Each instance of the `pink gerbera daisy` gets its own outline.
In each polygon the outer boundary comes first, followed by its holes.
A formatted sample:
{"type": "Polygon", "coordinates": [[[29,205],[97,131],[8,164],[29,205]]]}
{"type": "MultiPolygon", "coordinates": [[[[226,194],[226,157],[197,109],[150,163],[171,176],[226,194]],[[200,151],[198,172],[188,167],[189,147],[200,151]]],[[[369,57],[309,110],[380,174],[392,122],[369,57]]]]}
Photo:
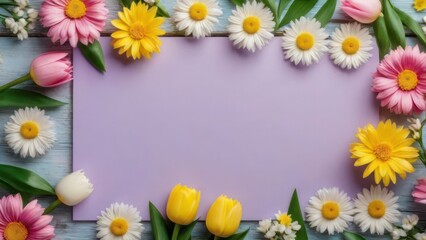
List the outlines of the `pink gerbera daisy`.
{"type": "Polygon", "coordinates": [[[413,49],[410,45],[404,49],[400,47],[386,55],[378,67],[374,77],[372,90],[377,93],[377,99],[381,101],[381,106],[386,107],[396,114],[410,114],[414,112],[420,112],[426,109],[425,97],[426,89],[426,54],[421,52],[416,45],[413,49]]]}
{"type": "Polygon", "coordinates": [[[60,41],[60,44],[64,44],[65,42],[69,41],[72,47],[76,47],[79,40],[84,46],[100,37],[100,33],[105,25],[108,11],[105,6],[104,0],[45,0],[42,5],[40,11],[40,20],[42,25],[47,28],[50,28],[47,34],[52,40],[52,42],[60,41]]]}
{"type": "Polygon", "coordinates": [[[24,207],[20,194],[14,195],[16,196],[10,195],[0,199],[0,239],[11,240],[51,240],[55,235],[53,226],[49,225],[52,220],[52,216],[47,215],[43,215],[44,209],[37,202],[37,200],[33,200],[24,207]]]}

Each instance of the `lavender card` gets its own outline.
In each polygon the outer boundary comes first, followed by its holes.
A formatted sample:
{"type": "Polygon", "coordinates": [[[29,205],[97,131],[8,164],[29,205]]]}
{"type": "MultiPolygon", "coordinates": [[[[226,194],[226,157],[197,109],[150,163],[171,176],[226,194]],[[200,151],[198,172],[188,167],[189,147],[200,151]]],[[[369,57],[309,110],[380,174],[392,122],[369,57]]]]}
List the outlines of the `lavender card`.
{"type": "Polygon", "coordinates": [[[74,56],[73,169],[84,169],[94,185],[95,191],[86,201],[74,208],[74,220],[95,220],[97,215],[113,202],[123,202],[136,205],[145,220],[149,219],[148,201],[152,201],[161,209],[165,208],[168,194],[175,184],[182,183],[201,190],[202,194],[199,215],[203,220],[210,204],[222,193],[242,201],[244,220],[256,220],[270,217],[278,210],[286,211],[293,189],[298,188],[302,205],[320,188],[337,186],[353,196],[364,184],[360,171],[355,169],[349,153],[349,144],[355,140],[357,129],[369,123],[377,123],[379,118],[378,107],[370,88],[373,72],[378,60],[376,50],[370,62],[355,71],[340,70],[326,55],[318,64],[307,67],[297,67],[284,60],[281,48],[281,38],[275,38],[269,46],[253,54],[234,49],[227,38],[208,38],[196,41],[190,38],[162,37],[163,45],[160,54],[154,55],[152,59],[130,62],[119,56],[111,47],[109,38],[100,39],[105,51],[108,72],[104,74],[99,73],[91,67],[76,49],[74,56]]]}

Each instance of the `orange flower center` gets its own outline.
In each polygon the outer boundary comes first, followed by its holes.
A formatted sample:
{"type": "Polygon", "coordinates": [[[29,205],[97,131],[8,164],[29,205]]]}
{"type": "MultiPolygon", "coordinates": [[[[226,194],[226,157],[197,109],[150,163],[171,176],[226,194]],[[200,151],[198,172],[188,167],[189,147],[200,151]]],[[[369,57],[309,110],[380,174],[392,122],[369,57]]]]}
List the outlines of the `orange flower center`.
{"type": "Polygon", "coordinates": [[[398,84],[400,89],[404,91],[409,91],[415,89],[418,84],[418,78],[417,74],[413,71],[409,70],[405,70],[398,74],[398,84]]]}
{"type": "Polygon", "coordinates": [[[145,28],[141,22],[135,22],[130,26],[129,33],[130,37],[134,39],[135,40],[140,40],[144,38],[146,34],[145,33],[145,28]]]}
{"type": "Polygon", "coordinates": [[[26,227],[20,222],[11,222],[7,224],[5,229],[4,230],[3,236],[5,240],[26,240],[28,235],[28,231],[26,227]]]}
{"type": "Polygon", "coordinates": [[[113,220],[110,226],[110,230],[113,235],[118,236],[122,236],[126,234],[128,230],[129,227],[128,222],[126,219],[122,218],[117,218],[113,220]]]}
{"type": "Polygon", "coordinates": [[[86,11],[87,11],[85,3],[81,0],[70,0],[66,6],[65,11],[65,13],[69,18],[74,19],[78,19],[83,17],[86,15],[86,11]]]}
{"type": "Polygon", "coordinates": [[[368,206],[368,212],[370,216],[377,219],[381,218],[385,215],[386,211],[386,206],[383,201],[379,200],[372,200],[368,206]]]}
{"type": "Polygon", "coordinates": [[[29,122],[26,122],[21,125],[20,132],[21,136],[25,139],[33,139],[37,137],[39,133],[39,127],[36,123],[32,121],[27,121],[29,122]]]}
{"type": "Polygon", "coordinates": [[[189,10],[189,14],[190,18],[196,21],[199,21],[204,20],[207,16],[208,12],[207,8],[205,4],[200,2],[197,2],[192,5],[189,10]]]}
{"type": "Polygon", "coordinates": [[[384,143],[380,143],[382,144],[378,144],[374,149],[374,153],[377,158],[383,161],[386,161],[390,159],[392,151],[392,149],[389,144],[384,143]]]}

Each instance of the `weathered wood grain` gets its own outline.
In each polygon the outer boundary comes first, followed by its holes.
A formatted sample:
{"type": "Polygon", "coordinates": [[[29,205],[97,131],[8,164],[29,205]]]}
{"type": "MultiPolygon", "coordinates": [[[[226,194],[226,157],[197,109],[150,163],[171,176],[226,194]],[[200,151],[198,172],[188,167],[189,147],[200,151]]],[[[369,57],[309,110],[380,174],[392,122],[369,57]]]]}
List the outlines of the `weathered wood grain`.
{"type": "MultiPolygon", "coordinates": [[[[60,100],[71,103],[63,107],[46,110],[47,114],[53,118],[56,123],[57,141],[53,149],[44,157],[31,160],[24,160],[17,157],[8,147],[4,141],[4,134],[3,127],[14,109],[0,109],[0,163],[11,164],[31,169],[35,171],[47,179],[50,183],[55,184],[64,176],[71,171],[72,159],[71,151],[72,147],[72,93],[71,84],[52,89],[42,89],[29,82],[22,87],[38,91],[60,100]]],[[[0,53],[5,61],[0,66],[0,85],[26,73],[32,58],[45,51],[62,49],[60,50],[71,51],[67,45],[62,47],[52,43],[46,38],[33,37],[23,42],[18,41],[11,37],[0,37],[0,53]]],[[[72,222],[71,207],[60,207],[54,213],[54,224],[56,228],[57,239],[74,240],[96,239],[96,224],[92,222],[72,222]]],[[[426,168],[420,163],[416,163],[417,172],[411,175],[404,181],[399,181],[394,190],[400,197],[400,210],[407,214],[413,212],[419,213],[422,219],[426,219],[426,206],[413,203],[410,195],[416,179],[420,177],[426,176],[426,168]]],[[[228,0],[219,0],[224,12],[216,29],[217,34],[226,34],[227,17],[231,14],[232,6],[228,0]]],[[[412,0],[393,1],[398,7],[407,12],[420,22],[425,13],[416,13],[411,6],[412,0]]],[[[248,239],[262,239],[261,235],[256,232],[256,222],[244,222],[240,229],[251,228],[248,239]]],[[[203,224],[198,224],[194,232],[193,240],[203,240],[208,239],[208,234],[203,224]]],[[[110,20],[116,17],[116,13],[120,10],[117,0],[107,0],[107,6],[110,11],[109,16],[110,20]]],[[[338,235],[331,237],[310,230],[310,239],[343,239],[338,235]]],[[[328,30],[332,30],[337,23],[343,22],[347,19],[341,11],[337,11],[333,21],[328,30]]],[[[143,233],[143,239],[152,239],[149,223],[145,223],[145,229],[143,233]]],[[[31,35],[35,36],[44,36],[46,31],[39,26],[31,35]]],[[[171,35],[178,34],[169,22],[164,26],[171,35]]],[[[108,22],[103,35],[107,35],[115,29],[108,22]]],[[[162,0],[170,11],[173,7],[174,0],[162,0]]],[[[31,0],[34,6],[38,7],[43,0],[31,0]]],[[[44,198],[40,200],[45,207],[47,202],[53,199],[44,198]]],[[[9,36],[7,32],[0,28],[0,35],[9,36]]],[[[312,15],[325,0],[320,0],[312,15]]],[[[386,113],[382,116],[396,118],[390,114],[386,113]]],[[[383,237],[370,237],[367,239],[383,239],[383,237]]],[[[147,209],[140,209],[146,212],[147,209]]]]}

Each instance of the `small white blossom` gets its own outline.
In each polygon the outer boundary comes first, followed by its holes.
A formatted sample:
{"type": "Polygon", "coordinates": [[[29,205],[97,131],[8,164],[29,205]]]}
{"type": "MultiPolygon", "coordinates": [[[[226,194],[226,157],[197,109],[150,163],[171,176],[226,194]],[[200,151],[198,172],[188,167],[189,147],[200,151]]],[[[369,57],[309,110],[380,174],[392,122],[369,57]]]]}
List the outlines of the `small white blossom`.
{"type": "Polygon", "coordinates": [[[410,231],[415,226],[418,224],[419,218],[417,215],[413,214],[414,215],[409,215],[404,218],[403,217],[402,224],[402,228],[406,231],[410,231]]]}
{"type": "Polygon", "coordinates": [[[402,237],[406,237],[407,235],[407,234],[403,229],[395,228],[394,229],[391,233],[392,239],[393,240],[397,240],[401,238],[402,237]]]}
{"type": "Polygon", "coordinates": [[[415,239],[418,240],[426,240],[426,233],[416,233],[418,234],[414,235],[415,239]]]}
{"type": "Polygon", "coordinates": [[[157,1],[155,0],[144,0],[145,3],[149,4],[153,4],[157,1]]]}
{"type": "Polygon", "coordinates": [[[264,233],[268,232],[272,225],[272,223],[271,219],[265,219],[259,222],[259,227],[257,228],[260,232],[264,233]]]}
{"type": "Polygon", "coordinates": [[[26,0],[15,0],[15,3],[18,4],[19,8],[22,9],[26,8],[28,5],[28,1],[26,0]]]}

